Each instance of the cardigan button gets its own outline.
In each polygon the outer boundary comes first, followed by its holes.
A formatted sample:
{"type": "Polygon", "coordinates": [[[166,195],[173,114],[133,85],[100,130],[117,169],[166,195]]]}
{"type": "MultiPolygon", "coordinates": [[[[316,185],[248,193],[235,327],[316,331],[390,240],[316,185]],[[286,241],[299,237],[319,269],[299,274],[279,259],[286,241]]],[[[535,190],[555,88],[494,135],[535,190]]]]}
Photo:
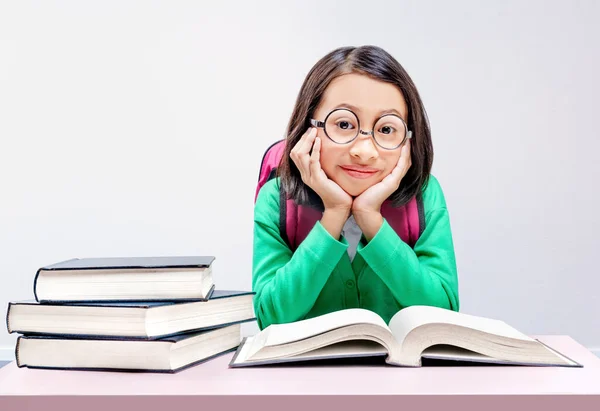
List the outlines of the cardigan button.
{"type": "Polygon", "coordinates": [[[349,288],[353,288],[355,286],[355,282],[352,280],[347,280],[346,282],[346,286],[349,288]]]}

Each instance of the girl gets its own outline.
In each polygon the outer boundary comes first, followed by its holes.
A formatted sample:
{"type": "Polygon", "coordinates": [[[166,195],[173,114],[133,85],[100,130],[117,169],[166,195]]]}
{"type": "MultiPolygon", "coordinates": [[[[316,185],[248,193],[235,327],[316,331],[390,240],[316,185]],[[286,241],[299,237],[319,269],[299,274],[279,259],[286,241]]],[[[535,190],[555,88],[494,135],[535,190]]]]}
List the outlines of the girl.
{"type": "Polygon", "coordinates": [[[412,305],[431,305],[459,311],[457,271],[448,212],[440,183],[430,174],[433,152],[429,124],[417,89],[401,65],[385,51],[375,46],[339,48],[326,55],[310,70],[301,88],[288,126],[285,150],[275,178],[267,182],[258,193],[254,213],[253,284],[255,313],[261,330],[271,324],[292,322],[347,308],[360,307],[376,312],[388,323],[396,311],[412,305]],[[280,191],[297,204],[310,204],[315,199],[321,214],[306,236],[293,251],[280,233],[280,191]],[[383,212],[385,202],[393,203],[389,216],[405,211],[409,201],[419,199],[420,233],[412,248],[392,227],[383,212]]]}

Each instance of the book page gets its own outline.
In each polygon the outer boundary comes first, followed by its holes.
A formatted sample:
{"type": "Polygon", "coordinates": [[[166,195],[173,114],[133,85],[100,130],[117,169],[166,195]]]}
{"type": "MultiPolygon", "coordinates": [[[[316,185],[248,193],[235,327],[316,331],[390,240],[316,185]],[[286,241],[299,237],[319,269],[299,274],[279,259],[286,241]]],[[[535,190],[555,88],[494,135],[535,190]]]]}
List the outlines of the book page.
{"type": "Polygon", "coordinates": [[[422,354],[422,358],[445,360],[451,360],[457,362],[471,362],[492,364],[523,365],[561,365],[580,366],[580,364],[564,356],[560,353],[540,342],[544,348],[559,358],[551,362],[547,361],[541,361],[535,358],[517,360],[513,361],[505,359],[500,359],[458,347],[447,345],[434,345],[424,350],[422,354]]]}
{"type": "Polygon", "coordinates": [[[528,341],[536,341],[502,321],[488,318],[471,315],[437,307],[427,306],[412,306],[403,309],[394,315],[390,322],[390,327],[397,341],[402,344],[407,334],[416,327],[426,324],[437,323],[443,323],[457,325],[500,336],[528,341]]]}
{"type": "Polygon", "coordinates": [[[355,308],[338,311],[326,314],[313,318],[285,324],[273,324],[268,327],[257,335],[266,334],[265,346],[269,346],[278,345],[300,340],[338,328],[354,324],[366,323],[379,326],[391,332],[391,331],[380,316],[373,312],[365,309],[355,308]]]}
{"type": "MultiPolygon", "coordinates": [[[[323,347],[290,357],[281,358],[266,360],[251,361],[249,362],[262,363],[293,362],[303,360],[312,360],[332,358],[375,356],[387,356],[389,352],[380,344],[372,341],[359,340],[355,341],[346,341],[323,347]]],[[[231,364],[242,364],[246,362],[252,349],[253,338],[249,336],[241,347],[240,347],[236,357],[232,360],[231,364]]]]}
{"type": "Polygon", "coordinates": [[[422,358],[443,359],[461,361],[489,361],[494,360],[493,358],[473,351],[450,345],[435,345],[424,350],[422,354],[422,358]]]}

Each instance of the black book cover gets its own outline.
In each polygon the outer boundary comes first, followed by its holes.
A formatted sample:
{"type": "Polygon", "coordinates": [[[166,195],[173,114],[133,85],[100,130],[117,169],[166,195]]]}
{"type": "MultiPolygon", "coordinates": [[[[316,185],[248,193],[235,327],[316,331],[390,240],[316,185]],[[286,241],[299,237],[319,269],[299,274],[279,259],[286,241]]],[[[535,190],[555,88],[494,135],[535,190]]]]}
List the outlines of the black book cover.
{"type": "Polygon", "coordinates": [[[212,264],[215,258],[214,256],[166,256],[162,257],[131,257],[81,258],[77,258],[57,263],[40,268],[40,270],[56,270],[109,269],[125,269],[148,268],[182,268],[207,267],[212,264]]]}
{"type": "MultiPolygon", "coordinates": [[[[37,281],[41,270],[52,271],[81,270],[132,269],[145,269],[180,268],[206,268],[212,265],[215,259],[215,256],[164,256],[160,257],[116,257],[94,258],[76,258],[53,264],[42,267],[37,270],[34,280],[33,288],[35,300],[39,301],[37,294],[37,281]]],[[[52,303],[60,301],[52,301],[52,303]]]]}

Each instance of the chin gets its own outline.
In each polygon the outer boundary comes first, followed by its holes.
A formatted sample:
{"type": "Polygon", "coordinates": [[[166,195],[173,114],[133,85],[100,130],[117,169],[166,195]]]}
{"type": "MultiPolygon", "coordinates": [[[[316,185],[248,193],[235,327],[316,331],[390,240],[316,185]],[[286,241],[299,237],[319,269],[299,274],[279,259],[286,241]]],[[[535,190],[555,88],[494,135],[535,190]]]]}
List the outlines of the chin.
{"type": "Polygon", "coordinates": [[[346,193],[352,197],[357,197],[369,188],[374,185],[380,181],[380,179],[374,180],[371,179],[367,180],[362,180],[349,178],[344,174],[332,174],[331,176],[326,172],[327,177],[329,178],[342,188],[346,193]]]}
{"type": "Polygon", "coordinates": [[[357,197],[358,196],[368,189],[371,185],[367,185],[361,186],[353,185],[351,186],[347,184],[339,186],[348,194],[353,197],[357,197]]]}

